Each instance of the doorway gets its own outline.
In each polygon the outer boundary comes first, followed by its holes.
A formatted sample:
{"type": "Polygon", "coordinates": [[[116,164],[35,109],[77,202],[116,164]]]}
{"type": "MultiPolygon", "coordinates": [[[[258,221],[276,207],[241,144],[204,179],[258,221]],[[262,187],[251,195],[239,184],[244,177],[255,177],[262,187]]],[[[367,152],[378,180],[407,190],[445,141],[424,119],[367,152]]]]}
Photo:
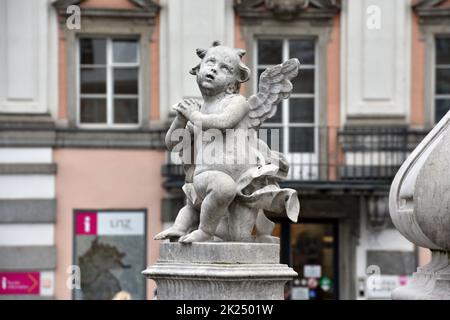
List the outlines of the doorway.
{"type": "Polygon", "coordinates": [[[339,298],[338,267],[338,225],[337,220],[325,219],[304,219],[296,223],[291,223],[287,221],[282,221],[278,223],[275,231],[275,235],[280,237],[280,242],[281,248],[280,257],[281,263],[288,264],[298,273],[298,277],[287,283],[285,290],[285,298],[295,300],[334,300],[339,298]]]}

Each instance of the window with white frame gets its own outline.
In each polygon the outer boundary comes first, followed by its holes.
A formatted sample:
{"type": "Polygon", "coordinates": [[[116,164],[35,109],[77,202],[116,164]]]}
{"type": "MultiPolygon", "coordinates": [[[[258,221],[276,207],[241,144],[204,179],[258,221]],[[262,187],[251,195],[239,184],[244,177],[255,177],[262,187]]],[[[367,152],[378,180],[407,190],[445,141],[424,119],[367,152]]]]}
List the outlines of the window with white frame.
{"type": "Polygon", "coordinates": [[[78,121],[80,125],[107,126],[124,126],[137,125],[139,121],[139,60],[138,39],[108,38],[94,37],[96,38],[79,38],[79,96],[78,121]]]}
{"type": "Polygon", "coordinates": [[[435,47],[436,51],[435,58],[435,97],[434,101],[435,105],[434,112],[435,122],[437,123],[450,109],[450,37],[436,37],[435,42],[436,46],[435,47]]]}
{"type": "MultiPolygon", "coordinates": [[[[282,101],[278,107],[276,113],[272,118],[265,121],[264,127],[270,129],[279,129],[280,141],[280,151],[290,153],[315,153],[317,148],[316,143],[316,134],[315,125],[317,120],[316,109],[316,67],[315,63],[316,57],[316,42],[314,38],[303,38],[299,39],[257,39],[257,74],[258,80],[260,75],[267,67],[279,64],[290,58],[298,58],[301,64],[299,76],[293,79],[293,90],[290,98],[282,101]]],[[[270,146],[270,138],[268,135],[268,141],[270,146]]]]}

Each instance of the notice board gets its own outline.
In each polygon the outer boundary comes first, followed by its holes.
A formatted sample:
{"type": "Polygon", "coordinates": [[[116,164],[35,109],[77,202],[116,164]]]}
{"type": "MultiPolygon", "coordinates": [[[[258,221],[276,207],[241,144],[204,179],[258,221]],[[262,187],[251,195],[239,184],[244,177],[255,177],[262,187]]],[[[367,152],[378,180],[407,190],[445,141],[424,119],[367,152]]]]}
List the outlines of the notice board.
{"type": "Polygon", "coordinates": [[[80,273],[80,289],[73,288],[73,298],[87,300],[110,300],[119,292],[127,292],[133,300],[146,299],[146,279],[141,273],[146,267],[146,210],[133,211],[117,210],[75,210],[74,215],[74,265],[79,267],[80,273]]]}

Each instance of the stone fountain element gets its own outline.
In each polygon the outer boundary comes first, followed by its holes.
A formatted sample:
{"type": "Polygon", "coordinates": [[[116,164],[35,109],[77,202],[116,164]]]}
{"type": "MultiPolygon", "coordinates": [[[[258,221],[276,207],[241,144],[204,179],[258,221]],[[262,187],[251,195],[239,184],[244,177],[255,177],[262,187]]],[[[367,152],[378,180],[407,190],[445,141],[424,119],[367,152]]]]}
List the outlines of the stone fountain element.
{"type": "Polygon", "coordinates": [[[400,233],[417,246],[431,249],[431,261],[426,265],[418,268],[407,286],[395,289],[392,294],[392,299],[401,300],[435,299],[444,300],[450,299],[450,148],[450,111],[441,120],[423,140],[405,161],[396,175],[391,186],[390,195],[390,212],[393,223],[400,233]]]}
{"type": "Polygon", "coordinates": [[[284,299],[284,284],[298,274],[286,265],[279,264],[279,239],[271,235],[275,224],[265,216],[266,211],[286,216],[296,223],[299,214],[300,204],[295,190],[280,187],[278,183],[288,175],[289,165],[284,155],[269,148],[257,131],[263,122],[276,114],[277,107],[283,99],[288,98],[293,88],[290,80],[297,76],[300,64],[297,59],[290,59],[281,64],[266,69],[259,78],[259,92],[247,98],[239,94],[240,85],[250,78],[250,70],[241,60],[245,53],[242,49],[228,48],[215,41],[209,49],[197,49],[196,53],[201,60],[189,73],[195,75],[204,103],[191,99],[185,99],[173,106],[176,116],[166,135],[166,145],[171,152],[179,152],[185,171],[186,177],[183,189],[187,200],[186,204],[179,212],[173,226],[155,236],[156,240],[171,240],[160,245],[160,257],[156,264],[146,269],[143,274],[156,281],[158,288],[158,299],[284,299]]]}
{"type": "Polygon", "coordinates": [[[160,251],[160,256],[156,264],[146,270],[142,273],[157,282],[158,290],[157,298],[161,300],[266,300],[284,300],[284,284],[298,274],[286,265],[279,264],[279,245],[271,243],[238,243],[216,242],[204,242],[187,245],[171,242],[161,244],[160,251]]]}

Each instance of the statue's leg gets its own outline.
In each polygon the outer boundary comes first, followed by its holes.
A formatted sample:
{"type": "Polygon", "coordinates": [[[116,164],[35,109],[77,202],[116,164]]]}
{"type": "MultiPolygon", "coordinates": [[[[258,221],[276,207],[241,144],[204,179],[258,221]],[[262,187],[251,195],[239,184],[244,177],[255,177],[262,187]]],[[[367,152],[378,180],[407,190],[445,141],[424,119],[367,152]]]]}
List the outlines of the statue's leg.
{"type": "Polygon", "coordinates": [[[216,230],[215,234],[214,241],[230,241],[229,237],[228,226],[228,215],[230,214],[226,214],[220,221],[216,230]]]}
{"type": "Polygon", "coordinates": [[[184,243],[206,241],[212,240],[221,219],[226,215],[228,207],[236,195],[236,183],[230,176],[225,173],[218,171],[207,171],[209,172],[204,172],[194,177],[194,186],[198,192],[204,199],[201,205],[199,229],[185,236],[181,237],[179,241],[184,243]]]}
{"type": "Polygon", "coordinates": [[[268,219],[265,215],[263,210],[260,210],[257,216],[255,228],[256,232],[256,242],[265,243],[279,243],[279,238],[277,237],[272,236],[272,233],[274,229],[275,225],[275,223],[268,219]]]}
{"type": "Polygon", "coordinates": [[[193,225],[198,225],[199,217],[199,213],[191,204],[187,204],[180,210],[176,218],[173,226],[161,232],[154,237],[155,240],[172,239],[178,238],[184,235],[191,229],[193,225]]]}
{"type": "Polygon", "coordinates": [[[258,209],[248,207],[235,201],[230,205],[229,210],[228,222],[229,226],[228,229],[230,242],[231,241],[253,242],[252,232],[255,225],[258,209]]]}

